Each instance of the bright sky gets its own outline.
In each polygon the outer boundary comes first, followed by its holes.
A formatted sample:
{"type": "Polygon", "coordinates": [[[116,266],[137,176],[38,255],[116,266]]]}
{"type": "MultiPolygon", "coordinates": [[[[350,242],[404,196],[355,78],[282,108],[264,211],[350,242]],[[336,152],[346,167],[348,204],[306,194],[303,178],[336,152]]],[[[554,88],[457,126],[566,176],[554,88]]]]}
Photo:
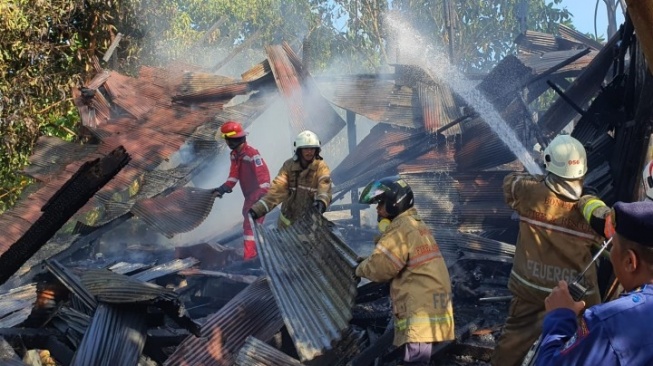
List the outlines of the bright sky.
{"type": "MultiPolygon", "coordinates": [[[[578,30],[583,33],[589,33],[594,34],[594,14],[597,0],[564,0],[557,6],[561,8],[567,8],[573,15],[572,22],[576,28],[578,30]]],[[[607,13],[605,4],[603,0],[598,0],[599,4],[596,23],[596,28],[598,35],[606,39],[607,27],[607,13]]],[[[619,6],[617,9],[617,29],[624,21],[623,10],[619,6]]]]}

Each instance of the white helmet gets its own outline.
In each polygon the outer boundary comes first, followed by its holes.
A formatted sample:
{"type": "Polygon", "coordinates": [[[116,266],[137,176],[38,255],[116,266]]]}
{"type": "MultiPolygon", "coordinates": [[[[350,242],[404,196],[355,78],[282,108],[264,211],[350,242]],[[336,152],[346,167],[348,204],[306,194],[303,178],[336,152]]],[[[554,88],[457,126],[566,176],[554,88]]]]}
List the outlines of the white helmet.
{"type": "Polygon", "coordinates": [[[550,143],[543,152],[544,162],[546,170],[562,178],[573,179],[582,178],[587,171],[587,158],[585,149],[579,141],[569,135],[557,135],[550,143]]]}
{"type": "Polygon", "coordinates": [[[321,152],[321,144],[319,139],[317,135],[313,132],[309,130],[305,130],[300,132],[295,139],[293,146],[293,155],[297,156],[297,149],[304,148],[318,148],[317,153],[321,152]]]}
{"type": "Polygon", "coordinates": [[[642,177],[646,195],[648,200],[653,200],[653,160],[650,160],[645,166],[643,170],[642,177]]]}

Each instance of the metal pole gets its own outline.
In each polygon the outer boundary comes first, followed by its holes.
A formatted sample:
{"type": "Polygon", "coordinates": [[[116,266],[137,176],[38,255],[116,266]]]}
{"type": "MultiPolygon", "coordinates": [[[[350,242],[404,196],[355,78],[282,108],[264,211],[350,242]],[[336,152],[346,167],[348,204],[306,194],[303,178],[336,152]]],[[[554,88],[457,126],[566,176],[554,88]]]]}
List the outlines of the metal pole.
{"type": "MultiPolygon", "coordinates": [[[[357,145],[356,124],[356,115],[353,111],[346,110],[347,128],[348,152],[351,154],[357,145]]],[[[358,202],[358,189],[354,188],[351,192],[351,198],[352,206],[350,210],[353,219],[356,226],[360,227],[360,209],[354,204],[358,202]]]]}

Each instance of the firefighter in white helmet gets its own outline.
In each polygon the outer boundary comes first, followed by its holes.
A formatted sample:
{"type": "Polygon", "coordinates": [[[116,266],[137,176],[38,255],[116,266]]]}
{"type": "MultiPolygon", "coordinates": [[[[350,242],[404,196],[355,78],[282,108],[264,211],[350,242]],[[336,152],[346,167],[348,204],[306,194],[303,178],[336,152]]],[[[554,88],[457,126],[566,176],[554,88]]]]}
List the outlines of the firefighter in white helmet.
{"type": "MultiPolygon", "coordinates": [[[[583,179],[587,171],[587,161],[585,149],[579,141],[569,135],[559,135],[551,141],[543,153],[546,175],[532,175],[528,173],[517,172],[506,175],[503,185],[504,196],[507,204],[519,214],[519,230],[513,264],[508,286],[513,296],[505,326],[492,358],[492,365],[500,366],[520,365],[532,344],[536,341],[541,332],[542,320],[545,313],[544,300],[561,279],[570,282],[591,260],[591,246],[602,244],[602,239],[592,229],[575,206],[583,192],[583,179]]],[[[589,307],[600,302],[595,268],[591,268],[585,275],[588,292],[584,300],[589,307]]]]}
{"type": "MultiPolygon", "coordinates": [[[[615,233],[614,220],[613,218],[614,214],[613,210],[604,203],[599,197],[592,195],[584,195],[579,201],[577,206],[586,220],[592,227],[595,231],[601,234],[606,238],[610,238],[615,233]]],[[[653,160],[646,162],[642,172],[642,182],[645,195],[644,200],[653,201],[653,160]]]]}
{"type": "Polygon", "coordinates": [[[321,144],[317,135],[311,131],[305,130],[298,134],[293,145],[293,156],[284,162],[279,172],[272,182],[271,187],[267,194],[254,204],[250,210],[250,214],[255,220],[265,215],[278,205],[282,205],[278,223],[279,227],[289,226],[310,208],[315,207],[320,213],[324,213],[331,202],[332,194],[332,187],[329,167],[320,155],[321,149],[321,144]]]}

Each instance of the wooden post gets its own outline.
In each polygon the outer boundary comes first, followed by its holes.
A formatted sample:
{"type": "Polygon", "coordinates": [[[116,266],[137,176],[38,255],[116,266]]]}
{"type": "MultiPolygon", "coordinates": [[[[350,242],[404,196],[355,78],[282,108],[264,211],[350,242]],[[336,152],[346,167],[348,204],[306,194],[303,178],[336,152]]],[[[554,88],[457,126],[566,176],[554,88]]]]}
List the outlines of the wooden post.
{"type": "MultiPolygon", "coordinates": [[[[347,110],[346,112],[347,128],[348,152],[351,154],[357,145],[356,122],[356,115],[354,112],[347,110]]],[[[353,219],[356,226],[360,227],[360,210],[357,206],[358,198],[358,189],[354,187],[351,191],[351,198],[352,206],[350,210],[353,219]]]]}
{"type": "Polygon", "coordinates": [[[633,0],[626,0],[627,6],[627,12],[631,19],[635,29],[638,40],[642,47],[648,66],[649,71],[653,74],[653,2],[649,1],[633,0]]]}

